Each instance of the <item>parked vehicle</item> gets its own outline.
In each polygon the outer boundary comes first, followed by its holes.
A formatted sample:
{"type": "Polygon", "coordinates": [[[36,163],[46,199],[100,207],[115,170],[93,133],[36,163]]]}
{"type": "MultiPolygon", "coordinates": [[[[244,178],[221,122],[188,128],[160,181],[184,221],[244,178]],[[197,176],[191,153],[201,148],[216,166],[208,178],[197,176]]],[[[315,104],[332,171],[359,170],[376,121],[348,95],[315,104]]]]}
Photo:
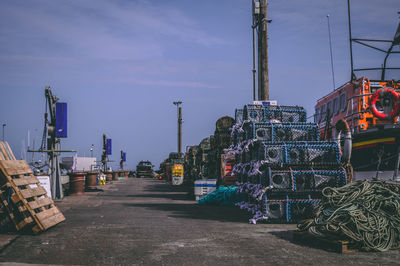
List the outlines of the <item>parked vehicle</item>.
{"type": "Polygon", "coordinates": [[[136,168],[136,177],[141,178],[149,177],[152,178],[154,174],[153,170],[153,166],[151,162],[149,161],[140,161],[136,168]]]}

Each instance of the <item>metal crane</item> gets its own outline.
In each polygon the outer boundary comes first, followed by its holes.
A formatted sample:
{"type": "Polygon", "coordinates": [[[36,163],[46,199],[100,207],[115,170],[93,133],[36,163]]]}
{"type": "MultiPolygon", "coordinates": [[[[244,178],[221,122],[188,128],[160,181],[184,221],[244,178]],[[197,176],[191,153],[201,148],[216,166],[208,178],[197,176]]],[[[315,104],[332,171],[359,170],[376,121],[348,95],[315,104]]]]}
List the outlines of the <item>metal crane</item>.
{"type": "Polygon", "coordinates": [[[40,149],[36,151],[32,150],[28,150],[28,152],[42,152],[47,153],[48,157],[47,163],[48,167],[48,172],[50,179],[51,191],[53,199],[63,199],[63,194],[59,161],[59,156],[61,152],[76,152],[73,150],[61,150],[60,138],[67,138],[67,107],[66,103],[61,103],[57,101],[60,99],[53,95],[49,86],[46,86],[45,90],[46,106],[43,136],[40,149]],[[47,111],[48,107],[49,114],[47,111]]]}

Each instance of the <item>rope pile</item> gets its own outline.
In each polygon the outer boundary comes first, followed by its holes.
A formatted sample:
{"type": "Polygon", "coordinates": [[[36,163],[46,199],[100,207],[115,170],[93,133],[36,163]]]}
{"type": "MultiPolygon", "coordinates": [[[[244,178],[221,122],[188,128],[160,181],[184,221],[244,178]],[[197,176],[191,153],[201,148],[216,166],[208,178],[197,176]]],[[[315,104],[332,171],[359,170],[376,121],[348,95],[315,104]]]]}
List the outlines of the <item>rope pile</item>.
{"type": "Polygon", "coordinates": [[[243,201],[243,195],[238,192],[238,187],[236,186],[220,186],[218,189],[209,194],[202,198],[198,201],[199,204],[220,205],[234,205],[239,202],[243,201]]]}
{"type": "Polygon", "coordinates": [[[390,185],[380,181],[358,181],[339,188],[326,187],[323,191],[323,199],[316,209],[315,214],[315,218],[307,220],[297,226],[302,231],[307,230],[312,233],[322,236],[352,239],[362,247],[376,251],[385,251],[400,247],[400,199],[399,195],[390,189],[390,185]]]}

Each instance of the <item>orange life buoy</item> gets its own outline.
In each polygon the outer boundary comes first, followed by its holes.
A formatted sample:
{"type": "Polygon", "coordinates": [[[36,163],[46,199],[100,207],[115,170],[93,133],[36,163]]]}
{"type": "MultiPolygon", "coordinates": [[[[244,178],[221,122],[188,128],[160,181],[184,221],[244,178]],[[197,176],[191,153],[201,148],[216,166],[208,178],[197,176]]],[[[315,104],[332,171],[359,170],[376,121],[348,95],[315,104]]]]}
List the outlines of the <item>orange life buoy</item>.
{"type": "Polygon", "coordinates": [[[371,110],[374,116],[381,119],[391,119],[399,113],[400,109],[400,97],[398,93],[392,89],[388,88],[383,88],[378,90],[372,95],[370,105],[371,110]],[[379,111],[376,106],[376,101],[380,98],[385,96],[386,94],[390,94],[390,97],[391,95],[393,101],[393,105],[394,105],[392,110],[393,111],[388,114],[379,111]]]}

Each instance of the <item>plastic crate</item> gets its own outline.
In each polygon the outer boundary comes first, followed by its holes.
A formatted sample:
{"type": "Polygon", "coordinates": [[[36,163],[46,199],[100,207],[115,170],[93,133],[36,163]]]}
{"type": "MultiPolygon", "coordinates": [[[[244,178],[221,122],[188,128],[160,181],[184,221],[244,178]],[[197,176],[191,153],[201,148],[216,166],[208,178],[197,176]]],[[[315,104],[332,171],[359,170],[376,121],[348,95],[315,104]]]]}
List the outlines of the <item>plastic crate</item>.
{"type": "Polygon", "coordinates": [[[318,126],[313,123],[297,123],[293,124],[289,123],[281,123],[259,122],[251,122],[253,123],[248,123],[243,127],[245,132],[245,139],[256,139],[262,141],[276,142],[295,141],[319,141],[319,135],[318,126]]]}

